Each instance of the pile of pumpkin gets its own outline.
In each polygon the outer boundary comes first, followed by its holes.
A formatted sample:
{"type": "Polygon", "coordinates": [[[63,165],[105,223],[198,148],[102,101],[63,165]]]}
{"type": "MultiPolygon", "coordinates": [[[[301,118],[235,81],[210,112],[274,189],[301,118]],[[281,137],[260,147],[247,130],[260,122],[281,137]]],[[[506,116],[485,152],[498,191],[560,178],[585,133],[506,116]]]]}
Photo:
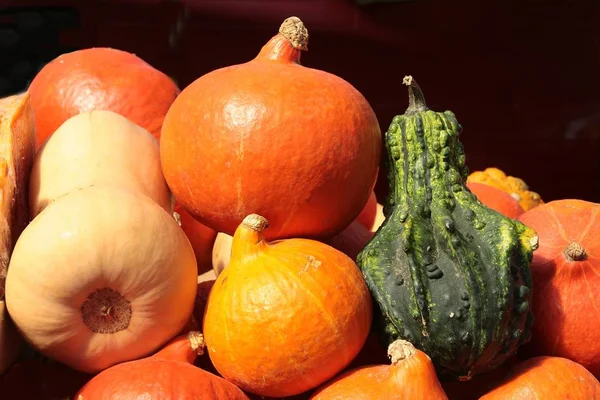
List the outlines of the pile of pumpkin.
{"type": "Polygon", "coordinates": [[[330,73],[300,65],[300,55],[308,46],[308,32],[300,20],[292,16],[250,62],[209,72],[180,92],[172,80],[132,54],[107,48],[93,48],[62,55],[39,71],[27,93],[2,100],[0,110],[3,219],[0,257],[5,258],[0,297],[0,399],[13,399],[207,399],[289,398],[306,399],[600,399],[600,322],[596,249],[600,235],[599,206],[582,200],[556,200],[546,203],[522,181],[493,168],[469,174],[460,137],[462,129],[453,113],[429,110],[418,84],[408,75],[408,109],[394,118],[384,136],[368,101],[349,83],[330,73]],[[390,195],[379,205],[373,191],[384,141],[390,195]]]}

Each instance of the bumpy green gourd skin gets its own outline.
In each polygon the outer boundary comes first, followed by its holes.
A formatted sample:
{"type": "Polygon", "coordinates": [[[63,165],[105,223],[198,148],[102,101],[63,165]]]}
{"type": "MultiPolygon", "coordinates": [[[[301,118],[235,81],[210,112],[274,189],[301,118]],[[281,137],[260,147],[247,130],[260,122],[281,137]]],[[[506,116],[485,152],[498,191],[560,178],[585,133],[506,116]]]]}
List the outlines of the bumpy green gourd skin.
{"type": "Polygon", "coordinates": [[[465,186],[468,171],[459,135],[462,129],[452,112],[435,112],[427,109],[417,86],[414,82],[411,87],[411,105],[405,114],[394,118],[386,135],[390,192],[384,210],[386,220],[359,256],[357,260],[378,307],[376,327],[389,344],[399,337],[408,340],[431,357],[441,376],[468,379],[473,375],[496,367],[516,352],[518,346],[529,340],[532,317],[529,305],[532,284],[529,267],[533,251],[537,246],[537,236],[533,230],[484,206],[465,186]]]}

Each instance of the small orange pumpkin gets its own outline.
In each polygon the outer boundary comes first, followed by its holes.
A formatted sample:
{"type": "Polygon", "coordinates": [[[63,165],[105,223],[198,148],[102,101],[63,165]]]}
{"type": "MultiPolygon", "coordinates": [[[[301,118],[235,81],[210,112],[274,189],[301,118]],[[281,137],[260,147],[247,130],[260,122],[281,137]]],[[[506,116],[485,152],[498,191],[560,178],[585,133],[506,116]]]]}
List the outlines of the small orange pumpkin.
{"type": "Polygon", "coordinates": [[[253,213],[245,218],[234,234],[230,263],[218,277],[209,295],[204,318],[203,329],[211,361],[222,376],[246,391],[263,396],[281,397],[300,394],[323,383],[344,369],[360,351],[370,330],[372,314],[372,301],[368,289],[356,264],[345,254],[323,243],[307,239],[286,239],[268,243],[262,235],[268,224],[267,219],[253,213]]]}
{"type": "Polygon", "coordinates": [[[494,389],[480,398],[480,400],[530,400],[534,399],[545,400],[600,400],[600,383],[591,373],[578,363],[561,357],[553,357],[543,356],[529,359],[518,364],[513,368],[505,380],[494,389]]]}
{"type": "Polygon", "coordinates": [[[468,189],[474,194],[476,195],[480,202],[484,204],[487,207],[499,212],[507,217],[515,219],[520,215],[524,213],[523,209],[515,199],[505,192],[497,188],[479,183],[472,182],[467,184],[468,189]]]}
{"type": "Polygon", "coordinates": [[[516,200],[518,201],[522,208],[526,211],[539,205],[544,204],[544,202],[538,193],[529,190],[528,186],[522,179],[511,176],[507,176],[503,171],[497,168],[487,168],[482,171],[475,171],[470,174],[467,179],[467,183],[479,183],[488,185],[499,189],[507,193],[516,200]]]}
{"type": "Polygon", "coordinates": [[[408,399],[431,400],[444,400],[448,399],[437,377],[435,369],[430,358],[423,352],[417,349],[410,343],[404,340],[396,340],[388,347],[388,354],[391,359],[391,365],[377,365],[362,367],[346,372],[314,393],[310,400],[341,400],[345,399],[362,400],[401,400],[408,399]]]}
{"type": "Polygon", "coordinates": [[[176,338],[156,354],[146,358],[120,364],[103,371],[92,379],[80,390],[74,399],[89,400],[105,400],[109,399],[134,400],[143,398],[158,399],[165,399],[248,400],[247,396],[236,386],[220,377],[212,374],[192,365],[197,356],[203,354],[204,348],[203,336],[198,332],[191,332],[186,335],[182,335],[176,338]]]}

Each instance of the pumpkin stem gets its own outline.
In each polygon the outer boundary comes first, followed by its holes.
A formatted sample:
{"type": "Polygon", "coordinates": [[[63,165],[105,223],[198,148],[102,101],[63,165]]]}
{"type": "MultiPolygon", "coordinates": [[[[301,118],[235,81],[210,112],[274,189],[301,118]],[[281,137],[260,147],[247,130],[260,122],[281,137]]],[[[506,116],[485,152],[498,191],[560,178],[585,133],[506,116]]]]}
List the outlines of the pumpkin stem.
{"type": "Polygon", "coordinates": [[[300,50],[306,51],[308,50],[307,46],[309,37],[308,31],[299,17],[292,16],[283,21],[279,29],[279,33],[288,40],[295,49],[300,50]]]}
{"type": "Polygon", "coordinates": [[[257,232],[261,232],[268,228],[269,224],[267,219],[257,214],[251,214],[246,216],[242,222],[242,225],[247,228],[251,229],[257,232]]]}
{"type": "Polygon", "coordinates": [[[80,310],[84,324],[94,333],[112,334],[120,331],[126,329],[129,325],[132,315],[132,308],[130,302],[119,293],[110,288],[102,288],[91,293],[82,305],[80,310]]]}
{"type": "Polygon", "coordinates": [[[405,113],[406,114],[410,114],[430,110],[426,105],[425,99],[421,89],[414,78],[410,75],[403,77],[403,84],[408,86],[409,101],[409,105],[405,113]]]}
{"type": "Polygon", "coordinates": [[[191,349],[198,355],[203,355],[204,353],[205,346],[205,342],[203,334],[198,331],[190,331],[187,336],[190,343],[191,349]]]}
{"type": "Polygon", "coordinates": [[[154,359],[162,359],[193,364],[197,357],[204,354],[205,344],[203,334],[197,331],[191,331],[186,334],[179,335],[167,344],[159,351],[152,356],[154,359]]]}
{"type": "Polygon", "coordinates": [[[564,254],[568,261],[581,261],[588,257],[583,246],[576,242],[571,242],[564,251],[564,254]]]}
{"type": "Polygon", "coordinates": [[[391,359],[392,365],[396,365],[402,361],[410,357],[416,353],[417,349],[409,342],[405,340],[399,339],[389,345],[388,350],[388,356],[391,359]]]}

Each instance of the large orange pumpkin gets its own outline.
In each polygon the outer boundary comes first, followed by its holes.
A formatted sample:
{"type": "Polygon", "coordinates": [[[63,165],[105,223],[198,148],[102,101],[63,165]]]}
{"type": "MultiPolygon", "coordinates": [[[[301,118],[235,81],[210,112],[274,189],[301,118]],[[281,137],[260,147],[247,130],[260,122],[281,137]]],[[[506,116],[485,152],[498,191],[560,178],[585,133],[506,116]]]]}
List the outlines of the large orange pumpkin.
{"type": "Polygon", "coordinates": [[[61,124],[74,115],[94,110],[109,110],[120,114],[152,133],[155,137],[159,139],[163,119],[169,107],[179,92],[178,87],[168,76],[157,70],[135,55],[121,50],[100,47],[80,50],[61,55],[43,67],[33,80],[28,90],[31,95],[32,106],[35,112],[36,136],[36,148],[40,146],[61,124]]]}
{"type": "Polygon", "coordinates": [[[161,136],[161,159],[165,177],[175,197],[193,217],[214,230],[232,235],[245,216],[252,213],[263,215],[271,222],[266,238],[301,237],[330,237],[341,231],[357,217],[369,199],[376,180],[380,160],[381,134],[377,119],[367,100],[349,83],[330,73],[300,65],[300,53],[307,47],[308,33],[299,19],[292,17],[283,23],[278,34],[265,45],[255,59],[244,64],[225,67],[202,76],[183,90],[166,115],[161,136]]]}
{"type": "Polygon", "coordinates": [[[192,332],[188,334],[177,337],[160,351],[151,357],[119,364],[103,371],[88,382],[74,398],[81,400],[102,400],[115,399],[126,400],[149,399],[163,399],[248,400],[247,396],[233,384],[221,378],[192,365],[197,356],[204,352],[204,342],[202,336],[199,332],[192,332]]]}
{"type": "Polygon", "coordinates": [[[323,383],[345,368],[360,351],[370,330],[372,314],[372,303],[369,291],[356,264],[346,255],[323,243],[307,239],[289,239],[267,242],[262,233],[268,222],[259,215],[251,215],[245,218],[233,237],[231,261],[218,277],[208,297],[203,326],[208,352],[215,367],[221,375],[244,390],[262,396],[281,397],[300,394],[323,383]]]}
{"type": "Polygon", "coordinates": [[[533,208],[519,217],[520,221],[534,229],[539,237],[539,248],[535,251],[531,266],[533,285],[532,309],[535,320],[532,330],[532,340],[522,349],[530,355],[548,355],[568,358],[581,364],[592,372],[595,376],[600,377],[600,283],[600,204],[580,200],[568,199],[553,201],[533,208]]]}
{"type": "Polygon", "coordinates": [[[482,396],[480,400],[578,400],[600,400],[600,384],[596,378],[582,366],[571,360],[559,357],[536,357],[520,363],[514,367],[504,381],[488,393],[482,396]]]}

